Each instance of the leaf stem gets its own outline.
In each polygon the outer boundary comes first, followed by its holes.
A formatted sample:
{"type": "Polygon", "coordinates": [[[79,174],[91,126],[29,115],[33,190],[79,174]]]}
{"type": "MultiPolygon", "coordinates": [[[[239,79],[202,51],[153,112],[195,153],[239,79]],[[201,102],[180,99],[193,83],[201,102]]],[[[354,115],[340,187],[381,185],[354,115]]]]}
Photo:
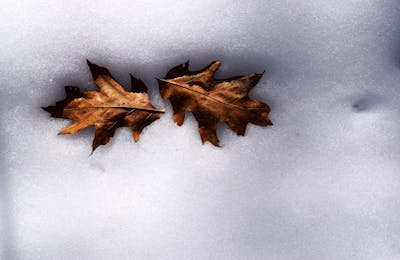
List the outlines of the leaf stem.
{"type": "Polygon", "coordinates": [[[132,109],[144,111],[150,112],[161,113],[165,113],[165,110],[154,109],[148,108],[133,107],[115,106],[92,106],[90,107],[82,107],[68,108],[64,108],[64,110],[78,110],[87,109],[104,108],[108,108],[123,109],[132,110],[132,109]]]}

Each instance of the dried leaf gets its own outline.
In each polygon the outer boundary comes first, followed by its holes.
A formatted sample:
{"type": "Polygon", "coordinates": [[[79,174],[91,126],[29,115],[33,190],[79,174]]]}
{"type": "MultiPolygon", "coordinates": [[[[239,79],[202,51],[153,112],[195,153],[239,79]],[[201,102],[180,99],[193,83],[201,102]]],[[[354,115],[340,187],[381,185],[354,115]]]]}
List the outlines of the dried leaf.
{"type": "Polygon", "coordinates": [[[117,128],[125,126],[130,128],[132,132],[134,140],[138,142],[140,134],[145,127],[159,118],[161,113],[165,111],[157,109],[150,103],[149,98],[145,84],[131,75],[131,83],[132,87],[131,91],[127,91],[115,80],[107,69],[91,63],[87,61],[95,82],[101,91],[87,91],[82,93],[78,87],[69,86],[65,87],[66,95],[66,99],[58,102],[53,106],[44,107],[43,109],[51,114],[52,117],[70,119],[74,121],[71,124],[62,130],[59,134],[73,134],[89,126],[95,126],[96,131],[92,146],[92,153],[98,146],[106,144],[111,140],[117,128]]]}
{"type": "Polygon", "coordinates": [[[179,65],[170,70],[164,79],[158,79],[161,96],[164,100],[169,99],[172,105],[174,112],[174,120],[179,126],[183,124],[186,112],[192,112],[199,125],[199,132],[203,143],[207,141],[219,147],[219,141],[216,133],[218,123],[223,122],[238,135],[244,135],[248,123],[264,126],[273,125],[268,116],[270,109],[268,105],[259,101],[250,98],[248,95],[251,89],[256,85],[263,74],[252,74],[245,76],[238,76],[222,80],[215,79],[214,75],[221,63],[216,61],[199,71],[192,72],[188,70],[189,65],[187,61],[184,65],[179,65]]]}

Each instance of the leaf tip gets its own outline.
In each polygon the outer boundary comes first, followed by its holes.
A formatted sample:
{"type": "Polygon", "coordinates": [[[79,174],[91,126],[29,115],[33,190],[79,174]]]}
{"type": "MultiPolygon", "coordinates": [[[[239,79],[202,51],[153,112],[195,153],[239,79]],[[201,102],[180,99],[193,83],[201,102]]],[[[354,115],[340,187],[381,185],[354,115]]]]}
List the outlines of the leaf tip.
{"type": "Polygon", "coordinates": [[[147,87],[142,80],[139,79],[135,77],[130,73],[129,72],[131,83],[131,91],[137,93],[147,93],[148,91],[147,87]]]}
{"type": "Polygon", "coordinates": [[[216,72],[221,65],[221,61],[217,60],[212,62],[211,63],[207,68],[207,70],[211,72],[213,75],[216,72]]]}
{"type": "Polygon", "coordinates": [[[92,150],[90,154],[90,157],[94,152],[101,144],[98,144],[93,142],[92,145],[92,150]]]}
{"type": "Polygon", "coordinates": [[[49,112],[49,107],[41,107],[41,109],[47,112],[49,112]]]}
{"type": "Polygon", "coordinates": [[[93,65],[93,63],[88,59],[86,59],[86,62],[89,67],[93,65]]]}
{"type": "Polygon", "coordinates": [[[210,139],[204,140],[202,138],[202,142],[203,146],[206,142],[209,142],[216,147],[221,148],[221,145],[220,145],[218,140],[208,140],[210,139]]]}
{"type": "Polygon", "coordinates": [[[87,63],[92,74],[94,81],[100,75],[110,75],[110,72],[106,68],[96,65],[98,64],[93,63],[88,60],[87,59],[87,63]]]}
{"type": "Polygon", "coordinates": [[[138,131],[134,131],[133,133],[133,137],[135,142],[138,142],[140,138],[140,133],[138,131]]]}

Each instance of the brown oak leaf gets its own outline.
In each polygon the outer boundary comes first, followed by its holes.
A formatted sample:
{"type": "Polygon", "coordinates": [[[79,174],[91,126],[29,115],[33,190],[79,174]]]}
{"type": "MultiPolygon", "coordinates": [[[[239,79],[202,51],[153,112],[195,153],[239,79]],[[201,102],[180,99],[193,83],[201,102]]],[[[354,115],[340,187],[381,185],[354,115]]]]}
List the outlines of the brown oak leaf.
{"type": "Polygon", "coordinates": [[[100,91],[87,91],[82,93],[78,87],[68,86],[65,87],[66,95],[66,99],[58,102],[53,106],[43,107],[44,110],[50,113],[52,117],[70,119],[74,121],[71,124],[62,130],[59,134],[73,134],[89,126],[95,126],[95,136],[92,145],[92,153],[98,146],[106,144],[111,140],[117,128],[122,127],[129,127],[132,132],[134,140],[138,142],[140,134],[145,127],[160,118],[160,114],[166,111],[157,109],[150,103],[147,88],[143,82],[130,75],[131,79],[131,91],[127,91],[115,80],[107,69],[87,61],[95,82],[100,91]]]}
{"type": "Polygon", "coordinates": [[[248,95],[251,89],[256,85],[263,74],[252,74],[245,76],[237,76],[222,80],[216,79],[213,76],[221,64],[221,61],[214,61],[202,70],[193,72],[189,70],[189,63],[187,62],[183,65],[179,65],[171,69],[167,74],[165,79],[158,79],[161,96],[164,100],[169,99],[174,111],[173,120],[180,126],[184,123],[185,112],[191,112],[198,122],[200,135],[203,143],[207,141],[219,147],[219,141],[216,133],[218,123],[223,122],[238,135],[244,135],[248,123],[264,126],[273,125],[268,116],[270,109],[268,105],[259,101],[250,98],[248,95]]]}

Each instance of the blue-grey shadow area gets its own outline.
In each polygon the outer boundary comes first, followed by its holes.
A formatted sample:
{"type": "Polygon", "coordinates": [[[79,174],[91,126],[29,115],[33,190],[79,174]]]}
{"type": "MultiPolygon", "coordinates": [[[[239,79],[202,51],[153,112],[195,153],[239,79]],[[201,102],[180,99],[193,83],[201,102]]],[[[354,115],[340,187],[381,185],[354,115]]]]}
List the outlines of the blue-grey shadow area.
{"type": "Polygon", "coordinates": [[[14,260],[18,259],[16,254],[15,227],[15,221],[13,218],[12,210],[13,206],[12,201],[13,201],[12,197],[11,182],[9,170],[9,163],[7,158],[8,148],[9,147],[8,143],[4,124],[8,124],[5,118],[5,114],[7,106],[9,100],[7,96],[4,92],[0,92],[0,100],[1,104],[0,109],[0,120],[3,124],[0,124],[0,169],[1,167],[0,176],[0,222],[1,228],[0,241],[3,243],[0,247],[3,250],[0,253],[0,259],[9,260],[14,260]]]}
{"type": "Polygon", "coordinates": [[[400,69],[400,2],[396,0],[392,0],[392,1],[385,3],[387,2],[382,2],[382,5],[386,5],[385,6],[388,11],[388,15],[387,19],[391,22],[387,23],[391,26],[385,29],[390,32],[391,36],[392,35],[390,44],[388,47],[388,53],[389,57],[396,66],[400,69]]]}

